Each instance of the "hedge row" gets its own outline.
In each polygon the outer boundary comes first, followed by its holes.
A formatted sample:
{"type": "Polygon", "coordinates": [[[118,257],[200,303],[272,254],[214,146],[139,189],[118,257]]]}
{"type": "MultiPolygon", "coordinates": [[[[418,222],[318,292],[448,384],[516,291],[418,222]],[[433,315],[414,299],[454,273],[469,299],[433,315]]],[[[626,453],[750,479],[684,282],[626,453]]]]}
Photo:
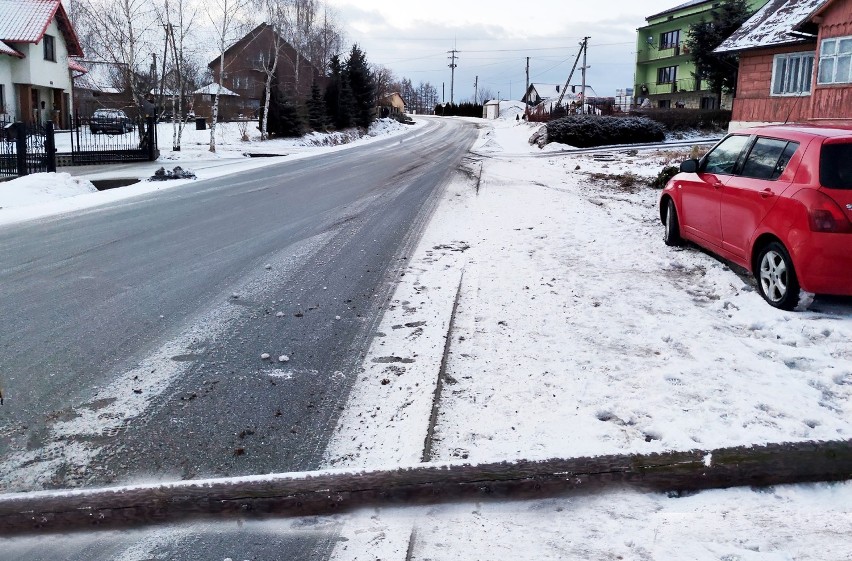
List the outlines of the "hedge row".
{"type": "Polygon", "coordinates": [[[630,115],[647,117],[664,125],[668,131],[673,132],[698,128],[715,130],[716,129],[726,130],[731,120],[731,110],[672,109],[642,109],[634,111],[630,115]]]}
{"type": "Polygon", "coordinates": [[[582,148],[616,144],[626,144],[652,142],[658,142],[665,139],[665,130],[662,125],[650,119],[643,117],[618,117],[587,115],[578,115],[560,118],[547,123],[548,142],[556,142],[582,148]]]}

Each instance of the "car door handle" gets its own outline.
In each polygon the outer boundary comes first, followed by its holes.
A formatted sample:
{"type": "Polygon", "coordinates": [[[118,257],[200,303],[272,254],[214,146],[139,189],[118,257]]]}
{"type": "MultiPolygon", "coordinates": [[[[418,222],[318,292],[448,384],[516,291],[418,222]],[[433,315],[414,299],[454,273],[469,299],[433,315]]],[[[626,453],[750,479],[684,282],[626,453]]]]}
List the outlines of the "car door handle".
{"type": "Polygon", "coordinates": [[[760,192],[760,194],[761,198],[765,199],[775,195],[771,189],[767,188],[760,192]]]}
{"type": "Polygon", "coordinates": [[[723,187],[724,184],[720,181],[717,181],[711,185],[716,189],[719,189],[723,187]]]}

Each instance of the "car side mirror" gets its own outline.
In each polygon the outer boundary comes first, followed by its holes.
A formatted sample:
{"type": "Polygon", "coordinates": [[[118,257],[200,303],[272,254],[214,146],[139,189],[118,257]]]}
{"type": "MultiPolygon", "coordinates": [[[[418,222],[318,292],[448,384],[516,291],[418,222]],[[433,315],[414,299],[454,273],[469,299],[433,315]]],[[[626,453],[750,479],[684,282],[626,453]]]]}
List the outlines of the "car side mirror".
{"type": "Polygon", "coordinates": [[[687,173],[696,173],[699,168],[699,161],[696,159],[689,159],[681,163],[680,168],[680,172],[687,173]]]}

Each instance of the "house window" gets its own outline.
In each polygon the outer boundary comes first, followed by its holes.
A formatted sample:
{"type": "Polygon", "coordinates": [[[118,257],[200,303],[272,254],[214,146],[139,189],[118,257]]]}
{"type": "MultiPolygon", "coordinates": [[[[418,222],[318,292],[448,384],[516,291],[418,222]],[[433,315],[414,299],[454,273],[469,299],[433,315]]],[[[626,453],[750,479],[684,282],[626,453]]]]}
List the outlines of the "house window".
{"type": "Polygon", "coordinates": [[[55,41],[53,36],[49,35],[44,35],[43,41],[44,55],[44,59],[50,61],[56,61],[55,52],[55,41]]]}
{"type": "Polygon", "coordinates": [[[0,85],[0,114],[7,113],[5,95],[5,85],[1,84],[0,85]]]}
{"type": "Polygon", "coordinates": [[[852,82],[852,36],[822,40],[820,52],[818,79],[818,84],[840,84],[852,82]]]}
{"type": "Polygon", "coordinates": [[[667,67],[663,67],[658,69],[657,81],[658,84],[670,84],[676,82],[677,66],[671,66],[667,67]]]}
{"type": "Polygon", "coordinates": [[[717,98],[713,97],[703,96],[705,97],[701,97],[700,104],[700,110],[714,110],[718,109],[717,102],[717,98]]]}
{"type": "Polygon", "coordinates": [[[671,107],[671,100],[667,99],[662,99],[664,100],[658,100],[658,108],[663,109],[670,109],[671,107]]]}
{"type": "Polygon", "coordinates": [[[771,91],[772,95],[799,95],[811,92],[814,57],[814,53],[792,53],[778,55],[774,57],[771,91]]]}
{"type": "Polygon", "coordinates": [[[679,43],[679,30],[676,30],[660,34],[660,40],[659,49],[662,50],[669,49],[673,49],[677,47],[679,43]]]}

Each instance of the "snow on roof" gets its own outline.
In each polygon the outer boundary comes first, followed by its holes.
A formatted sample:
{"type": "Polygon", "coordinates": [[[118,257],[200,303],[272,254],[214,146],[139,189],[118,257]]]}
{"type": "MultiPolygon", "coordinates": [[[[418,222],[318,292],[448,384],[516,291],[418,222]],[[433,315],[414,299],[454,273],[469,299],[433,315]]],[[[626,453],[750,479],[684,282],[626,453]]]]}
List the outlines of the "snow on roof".
{"type": "MultiPolygon", "coordinates": [[[[83,64],[75,63],[79,65],[86,74],[75,77],[74,84],[76,88],[90,90],[103,93],[112,94],[119,93],[123,90],[115,85],[121,82],[121,70],[117,65],[110,63],[95,61],[84,61],[83,64]]],[[[69,58],[69,67],[71,67],[71,63],[69,58]]]]}
{"type": "Polygon", "coordinates": [[[218,90],[220,84],[212,83],[196,90],[196,91],[192,93],[198,94],[215,95],[218,91],[220,95],[229,96],[233,96],[238,97],[240,96],[236,93],[221,85],[221,91],[218,90]]]}
{"type": "Polygon", "coordinates": [[[23,55],[13,48],[2,41],[0,41],[0,54],[4,54],[19,58],[23,58],[23,55]]]}
{"type": "Polygon", "coordinates": [[[73,56],[82,56],[83,52],[66,12],[60,0],[0,0],[0,39],[7,42],[38,43],[42,38],[51,22],[55,18],[64,37],[69,53],[73,56]]]}
{"type": "Polygon", "coordinates": [[[561,89],[561,85],[557,84],[551,84],[533,83],[529,85],[531,85],[542,99],[548,99],[554,97],[558,97],[561,89]]]}
{"type": "Polygon", "coordinates": [[[21,42],[34,43],[39,42],[60,4],[60,0],[0,0],[0,39],[12,42],[21,42]]]}
{"type": "Polygon", "coordinates": [[[799,43],[805,40],[802,37],[790,34],[810,19],[815,12],[831,0],[770,0],[738,29],[732,36],[726,39],[714,52],[733,52],[751,49],[799,43]]]}

